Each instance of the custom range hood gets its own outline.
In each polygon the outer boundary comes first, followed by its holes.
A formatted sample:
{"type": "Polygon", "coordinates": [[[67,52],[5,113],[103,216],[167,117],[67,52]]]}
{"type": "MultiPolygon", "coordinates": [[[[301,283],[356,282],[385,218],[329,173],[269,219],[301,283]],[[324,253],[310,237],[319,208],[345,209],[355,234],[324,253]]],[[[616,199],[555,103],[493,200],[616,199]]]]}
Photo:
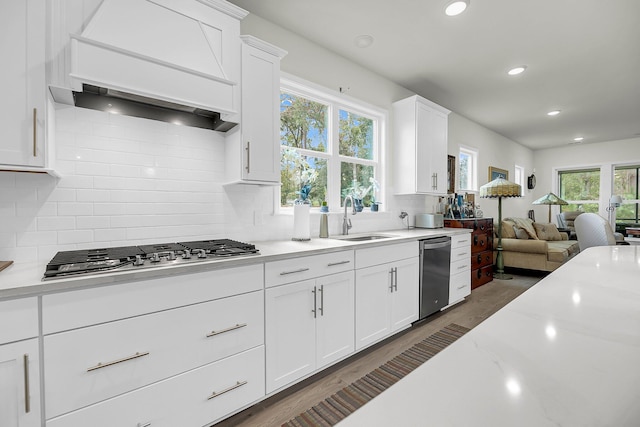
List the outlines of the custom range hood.
{"type": "MultiPolygon", "coordinates": [[[[103,0],[94,12],[77,27],[83,28],[81,34],[71,34],[61,57],[65,58],[62,75],[57,84],[51,84],[50,89],[55,101],[98,110],[204,128],[225,132],[235,126],[239,116],[239,82],[240,74],[239,22],[248,12],[222,0],[103,0]]],[[[66,21],[79,13],[68,7],[66,21]]]]}

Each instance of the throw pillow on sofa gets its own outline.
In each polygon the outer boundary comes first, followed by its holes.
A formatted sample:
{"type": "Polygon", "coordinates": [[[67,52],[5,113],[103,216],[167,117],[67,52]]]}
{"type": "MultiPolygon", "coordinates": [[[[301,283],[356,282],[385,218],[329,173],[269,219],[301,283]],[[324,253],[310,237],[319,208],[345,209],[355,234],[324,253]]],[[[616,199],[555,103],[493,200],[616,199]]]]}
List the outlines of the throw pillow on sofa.
{"type": "Polygon", "coordinates": [[[534,222],[533,225],[536,231],[537,236],[540,240],[551,241],[561,241],[562,237],[555,224],[549,223],[540,223],[534,222]]]}
{"type": "Polygon", "coordinates": [[[525,230],[529,236],[529,238],[537,240],[539,239],[537,235],[536,231],[533,225],[533,221],[529,218],[515,218],[506,218],[505,221],[510,221],[516,226],[525,230]]]}
{"type": "Polygon", "coordinates": [[[529,235],[525,229],[514,225],[513,228],[515,232],[515,237],[518,239],[527,240],[529,239],[529,235]]]}

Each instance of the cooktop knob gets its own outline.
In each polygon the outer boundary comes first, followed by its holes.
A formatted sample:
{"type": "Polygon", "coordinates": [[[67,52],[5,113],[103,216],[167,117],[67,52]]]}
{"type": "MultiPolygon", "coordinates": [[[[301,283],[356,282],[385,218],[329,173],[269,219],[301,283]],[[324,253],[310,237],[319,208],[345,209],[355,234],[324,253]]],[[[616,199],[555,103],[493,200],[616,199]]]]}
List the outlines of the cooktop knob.
{"type": "Polygon", "coordinates": [[[176,256],[174,251],[169,251],[167,254],[167,260],[170,261],[176,260],[176,256]]]}
{"type": "Polygon", "coordinates": [[[207,258],[206,250],[202,249],[198,249],[200,250],[197,250],[198,254],[198,258],[207,258]]]}
{"type": "Polygon", "coordinates": [[[189,249],[185,249],[183,252],[182,258],[185,259],[190,259],[191,257],[191,253],[189,249]]]}
{"type": "Polygon", "coordinates": [[[160,257],[158,253],[154,253],[149,257],[150,262],[155,263],[159,262],[161,261],[160,257]]]}
{"type": "Polygon", "coordinates": [[[136,266],[140,266],[144,265],[144,260],[143,260],[141,255],[136,255],[135,258],[134,265],[136,266]]]}

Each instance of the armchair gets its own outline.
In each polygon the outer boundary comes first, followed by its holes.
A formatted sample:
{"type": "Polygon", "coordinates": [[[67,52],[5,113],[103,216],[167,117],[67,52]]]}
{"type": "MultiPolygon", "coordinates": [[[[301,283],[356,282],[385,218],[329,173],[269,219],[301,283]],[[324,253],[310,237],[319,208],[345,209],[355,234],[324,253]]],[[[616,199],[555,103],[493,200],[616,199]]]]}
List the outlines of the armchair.
{"type": "Polygon", "coordinates": [[[584,212],[580,211],[565,211],[557,215],[558,227],[569,231],[569,239],[574,240],[578,237],[577,236],[574,224],[576,218],[584,212]]]}
{"type": "Polygon", "coordinates": [[[584,213],[575,218],[574,224],[578,239],[579,246],[581,251],[592,246],[606,246],[627,243],[617,238],[609,222],[597,214],[593,213],[584,213]]]}

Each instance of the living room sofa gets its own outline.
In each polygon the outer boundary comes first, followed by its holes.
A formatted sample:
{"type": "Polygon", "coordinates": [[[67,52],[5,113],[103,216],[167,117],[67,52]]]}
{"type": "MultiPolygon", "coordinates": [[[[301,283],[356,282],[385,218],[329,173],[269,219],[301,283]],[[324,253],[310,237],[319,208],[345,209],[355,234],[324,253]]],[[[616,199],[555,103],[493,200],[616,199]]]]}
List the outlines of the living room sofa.
{"type": "MultiPolygon", "coordinates": [[[[526,269],[546,271],[550,272],[556,269],[580,252],[577,240],[569,240],[567,233],[559,232],[555,224],[543,223],[537,223],[528,218],[507,218],[502,221],[502,247],[504,266],[526,269]]],[[[493,248],[498,246],[497,230],[493,248]]],[[[494,262],[497,254],[494,250],[494,262]]]]}

